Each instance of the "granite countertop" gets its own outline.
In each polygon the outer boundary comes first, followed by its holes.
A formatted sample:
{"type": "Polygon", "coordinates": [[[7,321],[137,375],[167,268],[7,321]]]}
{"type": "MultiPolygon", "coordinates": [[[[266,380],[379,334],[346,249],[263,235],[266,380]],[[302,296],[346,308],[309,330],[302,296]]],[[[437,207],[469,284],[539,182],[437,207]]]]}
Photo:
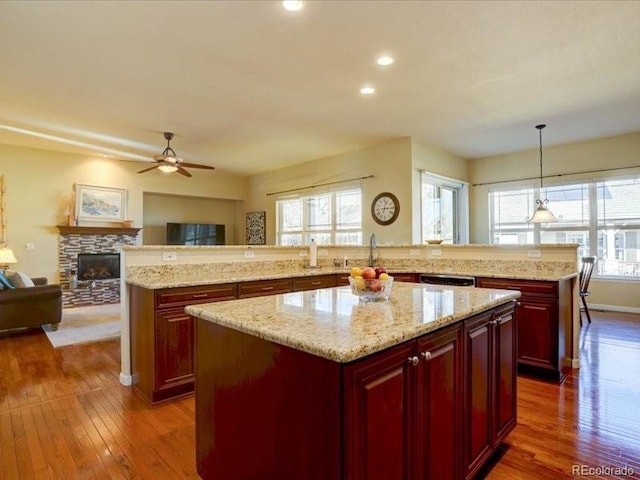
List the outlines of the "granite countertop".
{"type": "MultiPolygon", "coordinates": [[[[204,272],[197,274],[190,270],[180,273],[165,274],[161,273],[156,274],[152,273],[138,275],[133,278],[127,277],[127,283],[149,289],[155,289],[217,284],[277,279],[339,274],[349,274],[349,268],[323,267],[314,269],[296,268],[272,271],[265,271],[246,269],[240,269],[234,272],[204,272]]],[[[402,272],[397,268],[394,272],[402,272]]]]}
{"type": "Polygon", "coordinates": [[[386,302],[360,303],[358,297],[352,294],[349,287],[339,287],[238,300],[188,306],[185,310],[188,314],[283,345],[338,362],[350,362],[398,344],[520,297],[519,291],[414,284],[398,282],[394,284],[390,300],[386,302]]]}
{"type": "MultiPolygon", "coordinates": [[[[316,276],[320,275],[349,274],[349,268],[337,267],[323,267],[315,269],[295,268],[281,270],[265,271],[241,268],[233,272],[213,272],[209,271],[195,272],[191,269],[185,269],[182,273],[150,272],[139,273],[133,276],[127,276],[126,283],[149,289],[157,289],[207,285],[288,278],[316,276]]],[[[526,273],[512,271],[507,273],[462,273],[429,271],[429,268],[419,268],[413,267],[396,267],[387,269],[394,273],[430,273],[446,275],[479,276],[497,278],[509,278],[526,280],[559,281],[576,277],[578,273],[564,274],[541,274],[536,272],[526,273]]]]}

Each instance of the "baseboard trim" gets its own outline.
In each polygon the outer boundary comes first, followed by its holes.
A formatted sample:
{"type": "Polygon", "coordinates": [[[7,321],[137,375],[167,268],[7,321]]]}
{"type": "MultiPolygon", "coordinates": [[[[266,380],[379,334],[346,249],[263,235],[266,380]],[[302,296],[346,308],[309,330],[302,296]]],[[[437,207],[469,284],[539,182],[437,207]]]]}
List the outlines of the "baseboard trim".
{"type": "Polygon", "coordinates": [[[132,385],[132,375],[127,375],[123,373],[120,373],[119,378],[121,384],[125,386],[129,386],[132,385]]]}
{"type": "Polygon", "coordinates": [[[632,307],[613,305],[589,303],[589,310],[595,310],[610,311],[626,313],[636,313],[640,314],[640,308],[636,307],[632,307]]]}
{"type": "Polygon", "coordinates": [[[576,369],[580,368],[580,362],[579,358],[577,359],[571,359],[571,366],[572,368],[576,369]]]}

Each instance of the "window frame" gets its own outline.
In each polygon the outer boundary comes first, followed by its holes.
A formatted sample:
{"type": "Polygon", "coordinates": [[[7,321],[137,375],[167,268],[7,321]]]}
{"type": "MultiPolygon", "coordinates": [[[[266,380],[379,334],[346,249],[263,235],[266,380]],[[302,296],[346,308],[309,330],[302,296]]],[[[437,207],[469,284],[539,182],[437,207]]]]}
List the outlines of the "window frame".
{"type": "MultiPolygon", "coordinates": [[[[567,187],[588,184],[589,219],[584,225],[572,226],[564,226],[562,222],[545,224],[528,224],[532,227],[522,231],[533,231],[533,244],[541,244],[541,232],[575,232],[586,233],[586,239],[588,243],[588,251],[584,251],[584,255],[596,256],[599,264],[604,259],[601,250],[606,249],[601,244],[601,236],[607,228],[604,224],[599,225],[598,208],[598,186],[603,183],[621,181],[632,179],[640,181],[640,174],[631,175],[590,178],[589,179],[558,182],[546,186],[542,191],[546,192],[547,188],[567,187]]],[[[495,228],[495,194],[499,192],[506,192],[514,190],[523,190],[533,194],[533,198],[546,198],[545,194],[541,197],[539,184],[514,184],[503,188],[497,187],[490,188],[488,192],[489,223],[490,243],[495,245],[496,232],[507,232],[509,231],[495,228]]],[[[640,283],[640,276],[626,275],[604,274],[599,273],[597,266],[593,272],[593,277],[603,280],[628,281],[640,283]]],[[[615,228],[621,232],[632,230],[640,230],[640,221],[638,223],[627,226],[619,226],[615,228]]],[[[615,243],[607,248],[617,250],[615,243]]],[[[549,203],[549,207],[553,212],[553,204],[549,203]]],[[[640,207],[638,207],[638,218],[640,219],[640,207]]]]}
{"type": "Polygon", "coordinates": [[[276,245],[288,246],[282,243],[282,239],[283,235],[299,235],[301,241],[297,245],[302,246],[309,245],[312,238],[316,239],[317,245],[362,245],[363,224],[362,203],[363,198],[361,186],[351,186],[346,188],[330,190],[311,194],[284,196],[276,199],[276,245]],[[357,192],[360,197],[360,203],[359,216],[360,218],[359,227],[347,228],[338,228],[339,223],[337,216],[338,200],[338,196],[357,192]],[[330,210],[330,219],[329,228],[322,229],[316,228],[312,228],[310,221],[311,216],[309,206],[309,201],[329,196],[330,210]],[[282,226],[283,209],[286,202],[295,200],[302,202],[302,229],[283,231],[282,226]],[[341,233],[352,233],[359,234],[359,243],[336,243],[336,236],[341,233]],[[319,237],[329,235],[329,243],[322,242],[318,242],[319,237]]]}
{"type": "Polygon", "coordinates": [[[425,182],[439,189],[449,190],[454,192],[454,202],[452,223],[453,227],[453,238],[452,244],[468,243],[469,228],[468,223],[469,199],[469,184],[463,181],[435,174],[424,170],[420,170],[420,230],[420,243],[424,243],[432,238],[425,238],[424,223],[425,207],[423,196],[423,190],[425,182]]]}

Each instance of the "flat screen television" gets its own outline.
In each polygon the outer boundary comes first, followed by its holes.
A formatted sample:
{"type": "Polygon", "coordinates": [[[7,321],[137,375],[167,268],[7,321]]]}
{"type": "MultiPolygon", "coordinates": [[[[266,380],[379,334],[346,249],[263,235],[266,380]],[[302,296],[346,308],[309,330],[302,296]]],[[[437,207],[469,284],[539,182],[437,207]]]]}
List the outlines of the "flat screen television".
{"type": "Polygon", "coordinates": [[[166,223],[166,241],[167,245],[225,245],[225,225],[221,224],[182,223],[166,223]]]}

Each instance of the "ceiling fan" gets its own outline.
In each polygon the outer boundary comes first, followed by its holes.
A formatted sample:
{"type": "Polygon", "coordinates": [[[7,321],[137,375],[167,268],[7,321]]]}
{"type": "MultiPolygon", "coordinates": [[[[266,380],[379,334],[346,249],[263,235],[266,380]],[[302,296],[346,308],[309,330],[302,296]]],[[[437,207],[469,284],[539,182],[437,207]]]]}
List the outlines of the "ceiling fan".
{"type": "Polygon", "coordinates": [[[192,177],[192,174],[187,171],[184,167],[214,170],[215,167],[199,164],[184,162],[182,158],[178,157],[175,152],[170,146],[170,142],[175,134],[168,132],[164,132],[164,137],[167,141],[167,146],[160,155],[155,155],[154,160],[158,163],[153,166],[137,172],[138,173],[144,173],[152,170],[156,168],[165,173],[169,173],[176,172],[187,177],[192,177]]]}

